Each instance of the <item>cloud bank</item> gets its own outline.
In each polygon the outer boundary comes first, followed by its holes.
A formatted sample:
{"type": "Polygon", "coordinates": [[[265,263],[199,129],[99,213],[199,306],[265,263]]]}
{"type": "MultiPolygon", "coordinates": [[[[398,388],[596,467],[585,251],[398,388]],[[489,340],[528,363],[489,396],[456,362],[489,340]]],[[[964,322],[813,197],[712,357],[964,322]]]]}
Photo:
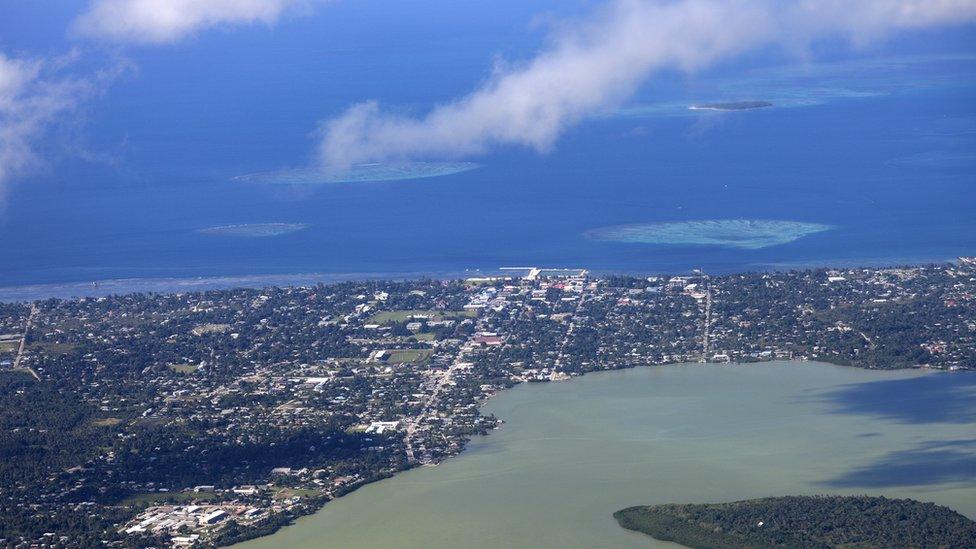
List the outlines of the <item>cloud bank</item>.
{"type": "Polygon", "coordinates": [[[102,90],[104,85],[116,76],[121,68],[100,71],[85,77],[79,77],[71,74],[71,68],[76,59],[74,54],[49,60],[35,59],[15,59],[0,53],[0,199],[8,181],[36,165],[39,161],[35,153],[35,145],[65,114],[77,108],[81,103],[102,90]]]}
{"type": "Polygon", "coordinates": [[[496,145],[526,146],[542,152],[550,149],[566,129],[586,118],[619,105],[656,72],[667,70],[694,72],[750,51],[772,46],[803,50],[818,40],[838,37],[856,44],[882,38],[894,31],[973,22],[976,18],[976,0],[612,0],[589,20],[566,26],[551,39],[551,45],[534,58],[514,68],[497,70],[485,85],[466,96],[435,108],[423,117],[415,118],[385,114],[376,102],[359,103],[340,116],[322,123],[318,157],[328,169],[342,170],[363,162],[449,156],[460,157],[482,153],[496,145]]]}
{"type": "Polygon", "coordinates": [[[205,28],[258,23],[274,24],[286,9],[307,7],[321,0],[94,0],[90,8],[75,21],[73,30],[81,36],[119,42],[126,42],[146,44],[162,44],[175,42],[205,28]]]}

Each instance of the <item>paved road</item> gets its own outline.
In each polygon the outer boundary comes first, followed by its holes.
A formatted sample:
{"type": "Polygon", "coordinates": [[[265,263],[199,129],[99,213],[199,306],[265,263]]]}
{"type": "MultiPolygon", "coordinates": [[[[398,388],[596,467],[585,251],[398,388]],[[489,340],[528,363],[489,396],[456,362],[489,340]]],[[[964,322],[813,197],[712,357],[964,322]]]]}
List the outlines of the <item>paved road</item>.
{"type": "Polygon", "coordinates": [[[408,461],[412,463],[417,461],[413,444],[414,444],[413,437],[422,422],[430,415],[431,411],[435,409],[438,403],[438,399],[443,388],[452,378],[455,372],[464,363],[458,355],[446,371],[434,372],[432,376],[435,385],[430,395],[427,399],[420,413],[407,423],[405,438],[404,439],[408,461]]]}
{"type": "MultiPolygon", "coordinates": [[[[21,363],[25,352],[27,336],[32,326],[34,320],[39,311],[35,305],[32,305],[30,314],[29,314],[25,328],[18,351],[13,364],[13,369],[16,370],[21,369],[21,363]]],[[[31,368],[26,368],[32,376],[40,382],[40,376],[31,368]]]]}

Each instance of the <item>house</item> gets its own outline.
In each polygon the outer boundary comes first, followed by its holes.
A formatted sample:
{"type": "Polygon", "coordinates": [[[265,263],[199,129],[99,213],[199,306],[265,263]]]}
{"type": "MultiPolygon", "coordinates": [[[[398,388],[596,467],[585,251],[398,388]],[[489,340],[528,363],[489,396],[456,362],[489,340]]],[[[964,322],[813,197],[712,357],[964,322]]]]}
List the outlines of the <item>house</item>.
{"type": "Polygon", "coordinates": [[[201,517],[200,522],[202,524],[210,525],[215,524],[227,518],[228,514],[224,510],[218,509],[201,517]]]}
{"type": "Polygon", "coordinates": [[[488,346],[495,346],[503,344],[503,339],[497,335],[483,335],[479,334],[474,337],[474,342],[481,345],[488,346]]]}

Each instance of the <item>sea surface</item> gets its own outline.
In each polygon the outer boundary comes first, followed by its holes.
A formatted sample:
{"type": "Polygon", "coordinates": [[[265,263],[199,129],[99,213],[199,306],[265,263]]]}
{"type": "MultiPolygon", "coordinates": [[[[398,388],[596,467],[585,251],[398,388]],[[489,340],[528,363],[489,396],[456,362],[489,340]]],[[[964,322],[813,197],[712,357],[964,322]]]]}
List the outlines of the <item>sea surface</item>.
{"type": "Polygon", "coordinates": [[[464,453],[433,468],[418,468],[361,489],[326,505],[322,510],[271,536],[239,545],[242,549],[301,548],[508,548],[675,547],[618,527],[610,515],[617,509],[638,504],[717,502],[786,494],[863,494],[914,498],[947,506],[976,519],[976,373],[881,372],[802,362],[783,362],[753,365],[677,365],[592,374],[566,382],[520,385],[493,398],[483,409],[507,422],[488,436],[475,438],[464,453]]]}
{"type": "Polygon", "coordinates": [[[38,147],[39,166],[8,185],[0,203],[0,288],[43,286],[41,294],[90,293],[94,281],[168,280],[294,276],[340,278],[366,272],[399,278],[413,272],[435,275],[513,266],[585,267],[595,271],[678,272],[702,267],[711,273],[817,265],[879,265],[946,260],[976,252],[976,54],[972,29],[902,36],[856,48],[836,47],[802,56],[767,51],[702,73],[656,73],[634,98],[570,129],[548,153],[504,146],[467,158],[422,158],[413,163],[358,167],[353,174],[318,177],[313,166],[317,125],[361,101],[375,99],[392,112],[417,115],[481,86],[500,57],[516,65],[546,46],[547,21],[584,14],[587,2],[526,2],[469,3],[440,0],[390,2],[363,0],[329,3],[308,17],[287,17],[273,27],[259,25],[206,32],[175,46],[104,51],[63,37],[72,11],[49,10],[44,2],[8,3],[14,21],[38,21],[38,25],[0,25],[0,45],[11,51],[81,50],[83,62],[102,69],[123,58],[133,67],[38,147]],[[734,112],[692,111],[691,105],[723,101],[768,101],[773,106],[734,112]],[[669,227],[662,238],[594,238],[618,227],[669,227]],[[774,234],[749,234],[755,226],[774,227],[774,234]],[[266,227],[302,227],[293,231],[267,231],[266,227]],[[694,232],[719,227],[721,235],[694,232]],[[216,227],[242,227],[233,235],[216,227]]]}

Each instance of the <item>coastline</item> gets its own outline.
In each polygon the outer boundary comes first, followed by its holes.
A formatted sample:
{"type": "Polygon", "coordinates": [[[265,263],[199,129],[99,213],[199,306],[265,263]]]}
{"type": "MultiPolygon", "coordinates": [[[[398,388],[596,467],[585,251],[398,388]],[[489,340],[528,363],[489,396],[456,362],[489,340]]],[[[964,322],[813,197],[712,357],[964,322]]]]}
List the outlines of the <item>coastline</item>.
{"type": "Polygon", "coordinates": [[[91,282],[70,282],[4,286],[0,287],[0,303],[26,302],[47,299],[72,299],[134,293],[176,293],[246,288],[302,286],[360,280],[379,280],[402,281],[428,278],[441,279],[456,279],[495,273],[491,271],[472,270],[464,272],[373,272],[266,274],[193,277],[164,277],[104,279],[91,282]]]}
{"type": "MultiPolygon", "coordinates": [[[[244,543],[251,541],[272,536],[285,528],[297,525],[299,521],[315,515],[327,505],[368,485],[391,479],[403,473],[421,468],[434,468],[464,453],[471,441],[477,439],[473,437],[466,440],[456,453],[450,455],[432,464],[413,463],[408,467],[374,479],[366,480],[352,486],[340,496],[332,499],[319,499],[307,507],[308,512],[294,516],[291,520],[279,522],[272,531],[256,531],[254,536],[240,538],[227,546],[245,549],[244,543]]],[[[593,374],[611,373],[642,368],[668,368],[686,366],[691,367],[705,365],[700,363],[690,362],[677,362],[664,364],[629,364],[607,369],[591,370],[556,381],[530,382],[520,381],[508,387],[503,388],[477,403],[479,415],[491,401],[500,394],[524,385],[529,386],[539,384],[570,382],[577,378],[593,374]]],[[[873,369],[856,366],[834,363],[824,360],[811,360],[799,359],[789,360],[774,359],[755,362],[737,362],[724,365],[731,368],[739,367],[793,362],[804,364],[827,366],[839,368],[852,368],[870,372],[873,369]]],[[[919,376],[937,375],[941,373],[950,374],[944,371],[928,369],[921,366],[901,369],[924,372],[919,376]]],[[[478,436],[479,440],[490,436],[492,431],[500,429],[506,424],[505,418],[498,418],[498,426],[478,436]]]]}
{"type": "MultiPolygon", "coordinates": [[[[711,362],[724,362],[732,365],[723,367],[727,373],[722,375],[732,375],[737,378],[741,377],[738,372],[732,373],[734,369],[751,370],[740,366],[755,363],[771,363],[782,362],[788,357],[791,365],[807,362],[829,364],[838,369],[854,370],[850,364],[839,359],[848,355],[838,352],[833,353],[838,358],[821,357],[817,346],[811,350],[804,348],[772,351],[761,353],[754,349],[734,352],[732,362],[727,354],[715,354],[713,360],[708,360],[712,356],[708,347],[712,289],[711,282],[707,292],[699,293],[694,291],[696,286],[690,285],[688,277],[674,277],[678,287],[669,289],[668,298],[663,301],[671,304],[673,299],[681,299],[684,305],[676,310],[689,309],[682,317],[689,318],[704,314],[701,321],[705,323],[704,340],[705,350],[700,349],[701,328],[694,319],[688,321],[689,346],[680,347],[679,354],[661,354],[649,353],[645,355],[631,353],[623,354],[607,354],[562,370],[557,376],[555,367],[549,375],[547,369],[541,369],[541,373],[534,368],[503,371],[504,376],[498,375],[490,369],[471,378],[461,378],[473,381],[492,379],[491,383],[479,385],[480,389],[471,393],[463,394],[455,401],[465,404],[465,411],[455,405],[454,412],[465,419],[461,430],[450,434],[452,441],[444,437],[445,446],[436,445],[433,452],[426,452],[422,446],[420,451],[425,452],[419,459],[415,458],[412,449],[421,438],[414,438],[413,434],[418,426],[424,422],[433,406],[440,404],[438,397],[442,386],[451,381],[457,366],[469,366],[469,363],[454,360],[446,370],[441,369],[446,375],[430,374],[430,379],[434,384],[423,391],[427,396],[417,401],[422,406],[420,414],[412,413],[400,415],[400,421],[406,421],[406,430],[396,428],[403,436],[402,443],[406,451],[407,461],[401,459],[405,452],[400,451],[400,443],[393,444],[396,451],[389,454],[395,459],[390,459],[376,467],[371,466],[358,468],[356,473],[350,477],[341,477],[337,482],[316,482],[317,486],[309,486],[307,490],[289,497],[288,504],[276,507],[274,514],[256,521],[242,524],[234,522],[231,528],[214,530],[207,542],[216,545],[227,545],[250,539],[267,536],[276,532],[282,527],[293,523],[297,518],[318,512],[328,502],[375,481],[392,476],[399,472],[416,468],[420,465],[435,466],[468,449],[468,444],[481,438],[473,435],[485,435],[499,425],[497,419],[486,406],[495,394],[525,382],[554,381],[578,377],[590,372],[636,370],[638,366],[674,366],[682,364],[692,368],[698,363],[711,362]],[[489,373],[496,377],[485,377],[489,373]]],[[[613,299],[603,301],[612,307],[627,307],[631,302],[629,297],[633,290],[626,290],[634,284],[643,286],[644,282],[641,277],[604,280],[609,293],[601,293],[599,281],[591,281],[590,285],[586,285],[587,271],[580,269],[572,269],[573,273],[561,273],[568,281],[559,283],[562,290],[580,292],[576,306],[564,306],[563,310],[572,310],[574,315],[578,314],[592,291],[594,298],[609,297],[613,299]]],[[[798,288],[805,288],[812,285],[815,289],[827,284],[848,280],[838,274],[850,275],[851,286],[838,289],[842,295],[856,295],[859,288],[893,276],[901,276],[906,274],[898,270],[894,273],[881,274],[847,273],[829,272],[823,269],[804,273],[755,274],[762,280],[784,276],[789,281],[804,281],[798,288]]],[[[460,308],[462,302],[470,304],[479,305],[484,308],[489,302],[485,295],[492,293],[485,289],[479,289],[484,282],[492,282],[483,276],[485,271],[466,271],[465,276],[483,275],[477,278],[468,278],[468,283],[463,285],[463,295],[459,290],[464,282],[456,280],[452,283],[444,283],[428,277],[419,284],[436,288],[450,287],[453,292],[445,292],[461,301],[450,303],[452,309],[460,308]]],[[[556,270],[521,267],[499,268],[503,275],[512,275],[514,270],[531,271],[523,278],[527,281],[512,286],[520,291],[508,290],[498,299],[504,299],[506,304],[514,304],[524,308],[530,296],[535,296],[539,285],[549,285],[548,281],[538,282],[539,273],[556,270]]],[[[560,345],[558,337],[536,342],[541,348],[560,349],[554,366],[560,366],[562,359],[576,356],[575,347],[566,347],[569,336],[577,325],[575,319],[569,323],[560,345]],[[550,347],[541,347],[544,344],[550,347]]],[[[910,361],[892,360],[880,362],[875,361],[859,362],[853,359],[857,370],[881,369],[896,368],[919,371],[924,368],[925,360],[914,360],[910,361]]],[[[955,276],[956,270],[944,265],[917,267],[923,283],[928,275],[934,276],[943,283],[948,284],[944,277],[955,276]]],[[[496,345],[503,344],[503,340],[496,339],[492,342],[485,339],[487,331],[477,332],[479,328],[476,324],[475,330],[463,333],[452,350],[465,341],[487,345],[496,345]]],[[[78,307],[82,310],[87,307],[103,308],[112,306],[113,300],[85,300],[73,303],[51,303],[41,304],[42,307],[78,307]]],[[[134,301],[173,298],[183,303],[187,300],[212,298],[218,294],[177,294],[137,297],[134,301]]],[[[513,326],[500,321],[490,313],[486,313],[486,324],[480,330],[493,329],[497,331],[517,333],[513,326]]],[[[217,279],[197,279],[190,282],[194,284],[213,284],[230,283],[239,287],[240,278],[221,278],[217,279]]],[[[345,321],[358,326],[358,322],[369,323],[373,317],[365,309],[357,306],[355,322],[345,321]]],[[[253,277],[245,280],[265,285],[282,282],[273,280],[269,277],[253,277]]],[[[239,297],[247,303],[252,292],[227,292],[229,298],[239,297]]],[[[300,294],[306,293],[319,294],[321,287],[307,286],[296,291],[300,294]]],[[[316,275],[295,275],[287,278],[289,282],[305,281],[316,275]]],[[[394,301],[379,309],[403,309],[407,304],[394,301]]],[[[227,505],[242,505],[234,495],[221,501],[227,505]]],[[[728,290],[722,281],[715,279],[715,291],[723,296],[723,287],[728,290]]],[[[150,281],[155,285],[164,284],[184,283],[173,279],[159,280],[150,281]]],[[[384,300],[397,291],[391,289],[389,294],[374,294],[375,300],[384,300]]],[[[659,332],[664,335],[664,344],[676,341],[669,336],[667,330],[659,332]]],[[[559,302],[559,294],[552,296],[547,295],[547,301],[559,302]]],[[[508,315],[515,323],[521,318],[520,314],[513,313],[508,315]]],[[[183,500],[198,502],[198,497],[188,494],[183,500]]],[[[970,265],[973,261],[969,258],[960,258],[960,264],[970,265]]],[[[337,286],[346,289],[357,289],[351,284],[342,284],[337,286]]],[[[368,297],[369,290],[361,296],[355,296],[356,301],[368,297]]],[[[364,281],[360,284],[371,288],[376,283],[364,281]]],[[[875,345],[870,338],[861,334],[870,346],[875,345]]],[[[862,300],[876,294],[868,292],[862,296],[862,300]]],[[[710,281],[707,275],[695,273],[704,280],[710,281]]],[[[958,298],[967,302],[972,298],[967,295],[958,298]]],[[[506,285],[510,283],[496,280],[496,285],[506,285]]],[[[729,280],[736,280],[739,275],[733,275],[729,280]]],[[[119,281],[119,285],[134,281],[119,281]]],[[[401,437],[391,436],[391,442],[401,437]]],[[[298,455],[305,454],[304,450],[299,449],[298,455]]],[[[463,348],[458,357],[465,356],[463,348]]],[[[643,292],[657,293],[650,290],[639,290],[643,292]]],[[[449,307],[446,300],[441,307],[449,307]]],[[[801,365],[794,370],[805,370],[801,365]]],[[[584,352],[580,352],[583,357],[590,356],[584,352]]],[[[430,307],[429,303],[425,301],[423,306],[430,307]]],[[[810,333],[819,332],[815,330],[806,330],[810,333]]],[[[388,275],[376,275],[388,279],[388,275]]],[[[273,307],[281,307],[276,301],[273,307]]],[[[184,488],[179,488],[183,493],[188,491],[184,488]]],[[[547,364],[544,359],[538,364],[547,364]]],[[[647,282],[661,282],[657,279],[647,282]]],[[[137,279],[136,283],[146,283],[137,279]]],[[[294,290],[284,290],[285,294],[294,290]]],[[[308,477],[302,480],[311,482],[308,477]]],[[[680,337],[676,340],[687,341],[680,337]]],[[[810,295],[819,295],[816,291],[810,295]]],[[[403,318],[412,318],[411,314],[403,318]]],[[[105,333],[114,333],[109,329],[105,333]]],[[[478,354],[469,349],[469,353],[478,354]]],[[[448,365],[442,361],[441,366],[448,365]]],[[[952,304],[945,307],[956,307],[952,304]]],[[[523,309],[512,309],[517,312],[523,309]]],[[[602,299],[594,299],[594,303],[602,299]]],[[[332,516],[331,510],[327,516],[332,516]]],[[[731,302],[736,303],[733,297],[731,302]]]]}
{"type": "MultiPolygon", "coordinates": [[[[506,267],[485,267],[460,270],[430,270],[397,272],[381,271],[339,272],[276,273],[174,277],[130,277],[31,284],[16,284],[0,286],[0,303],[27,302],[48,299],[73,299],[137,293],[175,293],[246,288],[310,286],[321,283],[374,280],[404,281],[425,279],[454,280],[484,276],[512,276],[506,267]]],[[[803,269],[832,268],[888,268],[954,262],[957,258],[936,257],[918,258],[899,257],[895,258],[871,258],[785,262],[765,262],[738,264],[726,267],[707,269],[710,274],[726,274],[803,269]]],[[[643,276],[657,276],[690,273],[698,267],[689,266],[685,269],[670,269],[586,268],[590,273],[597,276],[620,275],[643,276]]]]}
{"type": "MultiPolygon", "coordinates": [[[[458,457],[466,451],[469,443],[475,438],[470,438],[465,440],[457,452],[432,464],[423,464],[415,462],[405,468],[382,477],[363,481],[352,486],[340,496],[332,499],[319,498],[306,508],[309,512],[297,515],[288,521],[282,521],[275,525],[273,530],[266,531],[262,529],[254,532],[252,537],[242,537],[228,545],[219,545],[223,547],[234,547],[245,549],[244,544],[254,540],[271,537],[285,528],[297,525],[299,521],[310,518],[322,510],[325,506],[346,496],[368,485],[373,485],[385,480],[391,479],[403,473],[422,468],[434,468],[447,461],[458,457]]],[[[531,385],[551,383],[562,383],[594,373],[607,373],[640,368],[661,368],[685,365],[695,365],[696,363],[679,362],[666,364],[632,364],[608,369],[589,371],[557,381],[529,382],[519,382],[495,392],[477,403],[479,415],[494,398],[502,393],[523,385],[531,385]]],[[[482,438],[490,436],[492,431],[500,429],[506,424],[504,419],[499,418],[497,427],[478,436],[482,438]]],[[[733,363],[728,366],[748,365],[757,363],[733,363]]],[[[780,362],[775,360],[763,362],[780,362]]]]}

